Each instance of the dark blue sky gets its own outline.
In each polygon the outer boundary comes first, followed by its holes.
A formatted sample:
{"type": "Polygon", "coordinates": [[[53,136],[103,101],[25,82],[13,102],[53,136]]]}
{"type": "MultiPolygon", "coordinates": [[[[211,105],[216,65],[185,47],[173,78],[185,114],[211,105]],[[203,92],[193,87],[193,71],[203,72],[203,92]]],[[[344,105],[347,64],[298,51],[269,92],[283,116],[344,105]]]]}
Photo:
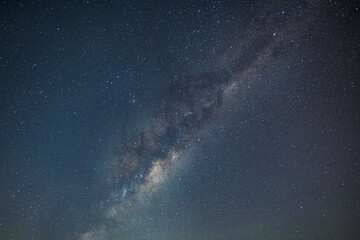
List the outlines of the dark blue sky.
{"type": "Polygon", "coordinates": [[[3,1],[0,5],[0,228],[0,239],[74,239],[79,240],[150,239],[359,239],[358,227],[360,212],[359,137],[360,97],[360,30],[359,5],[354,1],[317,1],[308,1],[3,1]]]}

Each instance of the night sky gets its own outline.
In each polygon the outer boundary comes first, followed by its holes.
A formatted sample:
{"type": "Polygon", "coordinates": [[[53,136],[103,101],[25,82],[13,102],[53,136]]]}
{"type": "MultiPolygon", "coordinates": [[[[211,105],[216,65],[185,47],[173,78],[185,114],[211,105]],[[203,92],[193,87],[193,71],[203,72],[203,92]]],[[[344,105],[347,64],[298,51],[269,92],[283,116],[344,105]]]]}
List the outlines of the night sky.
{"type": "Polygon", "coordinates": [[[341,239],[360,240],[360,4],[355,1],[315,0],[185,1],[27,1],[3,0],[0,6],[0,240],[140,240],[341,239]]]}

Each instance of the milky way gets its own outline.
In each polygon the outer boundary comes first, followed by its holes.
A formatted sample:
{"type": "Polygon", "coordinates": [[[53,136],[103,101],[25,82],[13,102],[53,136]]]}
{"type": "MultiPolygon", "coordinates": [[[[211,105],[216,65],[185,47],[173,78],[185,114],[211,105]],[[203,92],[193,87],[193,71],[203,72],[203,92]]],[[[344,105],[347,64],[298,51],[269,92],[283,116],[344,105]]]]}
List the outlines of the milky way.
{"type": "Polygon", "coordinates": [[[25,240],[224,240],[359,239],[360,193],[360,127],[359,123],[360,113],[360,2],[355,0],[212,0],[152,1],[134,0],[112,1],[91,0],[81,1],[4,1],[0,3],[0,198],[0,239],[25,240]]]}
{"type": "Polygon", "coordinates": [[[121,229],[121,224],[130,221],[132,212],[140,205],[146,206],[163,186],[176,168],[184,160],[182,155],[197,137],[200,131],[220,122],[222,116],[226,114],[233,101],[246,91],[253,83],[269,63],[283,54],[292,51],[315,17],[322,5],[309,3],[301,5],[290,6],[290,12],[285,19],[281,17],[284,6],[279,3],[268,4],[251,19],[245,29],[238,29],[243,32],[232,42],[228,42],[229,48],[212,58],[204,60],[207,64],[203,67],[171,84],[164,96],[164,105],[158,110],[159,114],[151,117],[147,124],[138,128],[137,132],[126,139],[124,143],[115,143],[116,151],[112,152],[103,174],[111,190],[108,198],[102,207],[104,222],[95,228],[81,235],[79,239],[96,239],[107,236],[117,228],[121,229]],[[120,225],[107,223],[107,221],[111,222],[115,221],[120,225]]]}

